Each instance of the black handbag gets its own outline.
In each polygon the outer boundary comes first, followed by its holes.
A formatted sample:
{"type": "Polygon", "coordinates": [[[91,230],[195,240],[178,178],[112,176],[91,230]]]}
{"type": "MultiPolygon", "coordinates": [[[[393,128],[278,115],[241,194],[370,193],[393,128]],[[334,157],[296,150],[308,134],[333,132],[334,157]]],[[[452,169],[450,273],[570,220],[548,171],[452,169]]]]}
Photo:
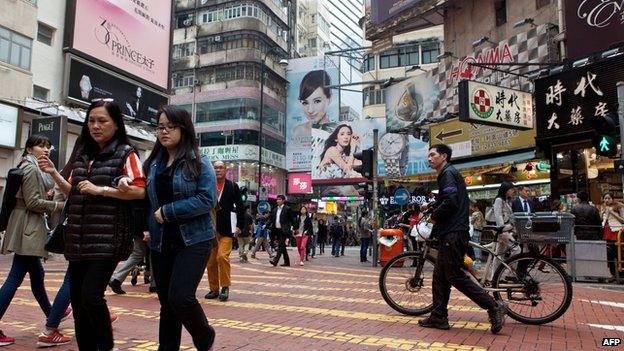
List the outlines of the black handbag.
{"type": "Polygon", "coordinates": [[[64,236],[65,232],[65,228],[67,224],[67,217],[66,212],[64,208],[60,216],[59,221],[56,227],[48,233],[44,247],[45,250],[52,253],[63,254],[65,250],[65,241],[64,236]]]}
{"type": "Polygon", "coordinates": [[[22,163],[21,161],[18,166],[10,169],[7,175],[5,189],[2,201],[2,205],[0,211],[0,231],[6,230],[10,216],[16,204],[16,196],[22,184],[24,174],[24,170],[20,167],[22,163]]]}

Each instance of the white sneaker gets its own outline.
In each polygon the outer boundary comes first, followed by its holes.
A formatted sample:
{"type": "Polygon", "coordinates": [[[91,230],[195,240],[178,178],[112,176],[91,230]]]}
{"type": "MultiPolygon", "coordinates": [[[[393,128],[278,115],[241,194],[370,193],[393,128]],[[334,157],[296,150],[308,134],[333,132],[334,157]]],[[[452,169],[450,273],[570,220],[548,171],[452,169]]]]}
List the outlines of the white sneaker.
{"type": "Polygon", "coordinates": [[[304,266],[304,262],[302,261],[300,261],[300,266],[304,266]]]}

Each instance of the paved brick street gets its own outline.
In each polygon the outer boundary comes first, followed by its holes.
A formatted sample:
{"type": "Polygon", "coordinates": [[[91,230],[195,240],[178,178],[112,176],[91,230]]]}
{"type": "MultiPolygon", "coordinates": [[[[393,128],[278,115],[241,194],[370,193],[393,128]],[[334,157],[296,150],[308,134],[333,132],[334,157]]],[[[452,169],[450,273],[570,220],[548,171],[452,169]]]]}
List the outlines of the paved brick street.
{"type": "MultiPolygon", "coordinates": [[[[359,265],[356,250],[350,249],[345,257],[334,258],[324,254],[303,267],[271,267],[264,254],[249,264],[239,264],[237,258],[233,258],[233,283],[230,301],[223,303],[205,300],[203,296],[207,291],[207,280],[202,281],[198,294],[211,323],[217,329],[217,349],[254,351],[269,350],[494,350],[584,350],[601,349],[602,337],[624,337],[624,292],[617,290],[610,290],[575,284],[575,299],[570,309],[562,319],[545,326],[528,326],[508,319],[502,335],[494,336],[490,334],[486,314],[457,292],[452,294],[450,316],[452,329],[448,331],[422,329],[416,325],[418,318],[399,315],[388,307],[382,299],[377,286],[379,268],[359,265]],[[456,308],[464,305],[471,308],[456,308]]],[[[156,350],[159,304],[154,294],[147,294],[147,286],[140,284],[132,288],[128,278],[123,287],[129,293],[121,296],[107,292],[109,307],[121,317],[113,326],[119,350],[156,350]]],[[[16,344],[6,350],[33,350],[36,346],[36,337],[43,325],[43,317],[26,280],[18,292],[0,326],[5,333],[16,338],[16,344]]],[[[46,264],[46,281],[51,300],[61,284],[66,263],[60,258],[46,264]]],[[[1,277],[5,277],[10,267],[10,257],[1,257],[0,262],[1,277]]],[[[62,323],[63,330],[69,334],[73,333],[72,319],[62,323]]],[[[190,337],[183,331],[183,344],[186,349],[193,349],[190,337]]],[[[56,350],[77,350],[73,343],[56,350]]]]}

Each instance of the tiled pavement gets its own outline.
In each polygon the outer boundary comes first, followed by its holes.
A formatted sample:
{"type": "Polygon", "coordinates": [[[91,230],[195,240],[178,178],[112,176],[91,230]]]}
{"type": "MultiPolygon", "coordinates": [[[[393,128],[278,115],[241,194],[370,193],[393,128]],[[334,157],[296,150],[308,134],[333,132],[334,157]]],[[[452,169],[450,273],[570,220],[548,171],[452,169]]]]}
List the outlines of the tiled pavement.
{"type": "MultiPolygon", "coordinates": [[[[450,316],[452,327],[450,331],[423,329],[417,326],[417,317],[403,316],[393,311],[383,301],[377,287],[379,268],[360,265],[357,252],[353,247],[344,257],[336,258],[325,255],[306,263],[304,267],[272,267],[264,254],[249,264],[241,264],[233,254],[233,283],[230,301],[225,303],[202,299],[208,288],[205,277],[197,294],[211,322],[217,331],[217,350],[261,351],[266,350],[496,350],[583,350],[606,349],[601,346],[604,337],[624,337],[624,292],[575,284],[573,304],[564,317],[546,326],[528,326],[508,319],[502,334],[497,336],[490,334],[487,314],[457,292],[453,292],[450,316]]],[[[148,294],[146,285],[131,286],[128,279],[123,287],[129,294],[120,296],[107,292],[109,307],[121,317],[113,326],[118,350],[156,350],[159,304],[154,294],[148,294]]],[[[43,325],[43,316],[30,291],[29,283],[26,279],[0,324],[5,333],[16,338],[16,344],[4,348],[8,350],[33,350],[36,346],[36,337],[43,325]]],[[[62,281],[66,264],[61,258],[46,262],[46,281],[50,297],[54,296],[62,281]]],[[[10,267],[11,256],[5,256],[0,259],[0,279],[5,278],[10,267]]],[[[183,348],[192,349],[192,343],[188,334],[183,330],[183,348]]],[[[68,335],[74,333],[71,319],[61,325],[68,335]]],[[[54,348],[60,350],[77,350],[76,344],[54,348]]]]}

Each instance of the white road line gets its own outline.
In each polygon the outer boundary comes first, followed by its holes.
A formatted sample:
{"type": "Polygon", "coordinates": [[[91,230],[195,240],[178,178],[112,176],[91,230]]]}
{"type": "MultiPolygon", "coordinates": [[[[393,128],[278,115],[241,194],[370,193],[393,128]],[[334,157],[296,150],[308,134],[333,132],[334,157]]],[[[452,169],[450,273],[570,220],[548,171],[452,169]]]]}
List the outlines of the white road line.
{"type": "Polygon", "coordinates": [[[609,325],[593,324],[586,324],[591,327],[604,329],[609,330],[617,331],[620,332],[624,332],[624,326],[609,325]]]}
{"type": "Polygon", "coordinates": [[[584,302],[603,305],[608,306],[620,308],[624,308],[624,303],[610,301],[594,300],[579,299],[579,301],[584,302]]]}

